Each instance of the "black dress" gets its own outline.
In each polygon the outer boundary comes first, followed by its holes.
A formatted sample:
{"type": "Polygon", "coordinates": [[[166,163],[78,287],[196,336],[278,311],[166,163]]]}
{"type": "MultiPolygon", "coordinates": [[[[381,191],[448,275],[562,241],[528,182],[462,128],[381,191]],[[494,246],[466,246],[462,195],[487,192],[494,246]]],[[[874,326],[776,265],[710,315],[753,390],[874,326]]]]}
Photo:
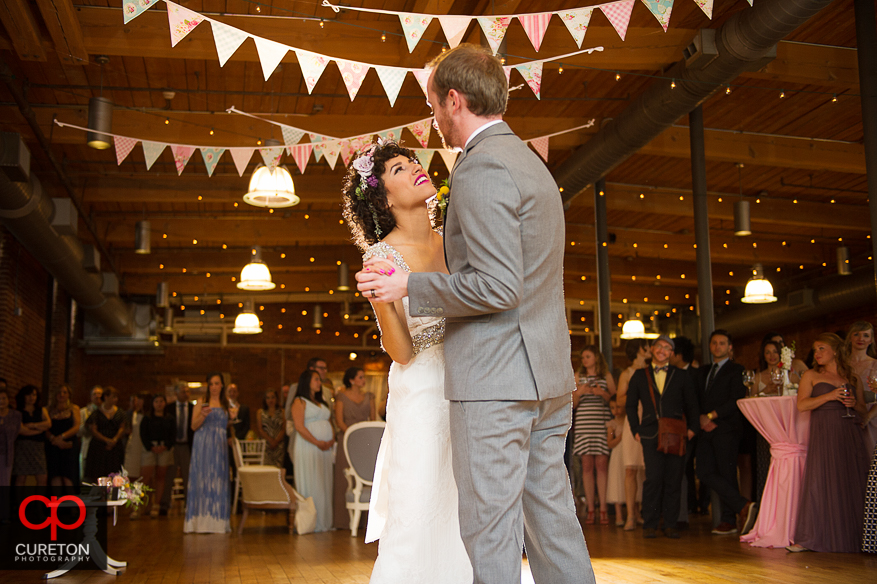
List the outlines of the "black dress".
{"type": "MultiPolygon", "coordinates": [[[[107,450],[107,444],[95,436],[90,441],[86,462],[84,477],[88,482],[96,482],[98,477],[103,477],[115,472],[120,472],[124,459],[124,444],[120,439],[111,450],[107,450]]],[[[104,436],[110,438],[115,437],[124,423],[125,414],[121,409],[117,408],[115,413],[111,419],[107,418],[102,409],[98,408],[89,418],[89,422],[94,421],[98,432],[104,436]]]]}
{"type": "MultiPolygon", "coordinates": [[[[62,449],[50,443],[46,445],[47,470],[49,481],[54,477],[68,478],[74,486],[79,484],[79,463],[78,459],[80,450],[78,437],[74,434],[67,442],[73,446],[68,449],[62,449]]],[[[74,420],[72,414],[67,417],[59,419],[53,418],[50,432],[51,436],[58,436],[72,428],[74,420]]]]}

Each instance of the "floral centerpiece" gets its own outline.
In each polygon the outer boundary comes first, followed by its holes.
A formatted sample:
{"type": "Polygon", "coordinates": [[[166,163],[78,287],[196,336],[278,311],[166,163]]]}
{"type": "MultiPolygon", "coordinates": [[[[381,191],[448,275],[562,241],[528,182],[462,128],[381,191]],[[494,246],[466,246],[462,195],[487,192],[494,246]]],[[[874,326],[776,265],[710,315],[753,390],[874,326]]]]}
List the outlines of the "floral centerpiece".
{"type": "Polygon", "coordinates": [[[138,507],[145,504],[149,498],[147,493],[154,490],[147,486],[140,480],[131,482],[128,472],[123,466],[119,473],[112,473],[107,477],[108,481],[108,488],[117,489],[118,496],[113,499],[126,501],[125,507],[138,507]]]}
{"type": "Polygon", "coordinates": [[[781,358],[780,367],[783,373],[783,387],[785,391],[793,387],[797,388],[797,384],[792,384],[789,377],[791,369],[792,362],[795,357],[795,344],[794,342],[789,346],[784,346],[781,350],[781,358]]]}

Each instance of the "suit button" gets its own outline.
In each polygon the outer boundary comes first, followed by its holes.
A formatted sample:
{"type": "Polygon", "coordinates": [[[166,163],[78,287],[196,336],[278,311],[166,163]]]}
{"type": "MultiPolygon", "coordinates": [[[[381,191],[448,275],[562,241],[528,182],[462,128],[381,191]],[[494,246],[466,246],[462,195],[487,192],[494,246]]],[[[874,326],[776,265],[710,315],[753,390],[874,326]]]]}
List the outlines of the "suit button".
{"type": "Polygon", "coordinates": [[[443,309],[439,307],[435,309],[435,314],[438,315],[442,315],[443,313],[443,309]]]}

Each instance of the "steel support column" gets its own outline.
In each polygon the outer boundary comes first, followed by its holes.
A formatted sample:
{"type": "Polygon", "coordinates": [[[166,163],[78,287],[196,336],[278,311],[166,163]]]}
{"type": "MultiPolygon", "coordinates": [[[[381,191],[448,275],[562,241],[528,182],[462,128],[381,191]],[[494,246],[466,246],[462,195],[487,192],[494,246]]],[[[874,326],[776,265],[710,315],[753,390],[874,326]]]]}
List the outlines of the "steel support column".
{"type": "Polygon", "coordinates": [[[601,178],[595,183],[594,196],[597,272],[598,301],[597,306],[597,319],[599,328],[600,348],[607,362],[609,371],[613,371],[611,309],[610,304],[610,275],[608,255],[608,236],[607,213],[605,186],[605,179],[601,178]]]}
{"type": "Polygon", "coordinates": [[[714,314],[711,269],[711,258],[709,234],[708,201],[705,164],[703,117],[702,106],[697,106],[689,115],[692,185],[695,229],[697,278],[700,315],[701,346],[703,353],[701,363],[709,363],[709,336],[714,329],[714,314]]]}
{"type": "Polygon", "coordinates": [[[873,0],[855,0],[854,5],[857,45],[857,54],[859,75],[865,154],[871,225],[871,253],[875,278],[875,287],[877,287],[877,29],[875,29],[875,8],[873,0]]]}

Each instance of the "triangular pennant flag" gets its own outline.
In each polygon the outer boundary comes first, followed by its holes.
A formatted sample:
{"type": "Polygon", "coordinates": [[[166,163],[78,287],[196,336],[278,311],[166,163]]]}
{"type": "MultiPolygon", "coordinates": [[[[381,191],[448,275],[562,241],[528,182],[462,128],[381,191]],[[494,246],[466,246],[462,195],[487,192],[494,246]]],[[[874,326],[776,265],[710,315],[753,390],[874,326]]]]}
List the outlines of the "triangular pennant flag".
{"type": "MultiPolygon", "coordinates": [[[[330,140],[320,144],[323,156],[324,156],[331,169],[334,170],[340,151],[340,144],[338,140],[330,140]]],[[[316,153],[316,147],[315,149],[315,155],[316,153]]]]}
{"type": "Polygon", "coordinates": [[[299,142],[304,135],[304,131],[290,126],[285,125],[281,125],[281,129],[284,141],[287,146],[291,146],[299,143],[299,142]]]}
{"type": "Polygon", "coordinates": [[[543,159],[547,164],[548,160],[549,138],[547,137],[539,137],[541,138],[536,138],[529,141],[536,151],[543,159]]]}
{"type": "Polygon", "coordinates": [[[510,23],[510,17],[478,17],[477,19],[488,42],[488,43],[495,55],[502,41],[506,31],[510,23]]]}
{"type": "Polygon", "coordinates": [[[123,4],[124,23],[126,24],[153,6],[158,4],[158,0],[126,0],[123,4]]]}
{"type": "Polygon", "coordinates": [[[344,163],[345,167],[348,166],[353,154],[364,149],[367,145],[371,143],[371,134],[340,141],[340,155],[344,163]]]}
{"type": "Polygon", "coordinates": [[[370,66],[359,62],[337,59],[335,60],[341,74],[344,83],[348,91],[351,101],[355,99],[357,93],[370,67],[370,66]]]}
{"type": "Polygon", "coordinates": [[[204,163],[208,173],[211,177],[220,158],[225,151],[225,148],[215,148],[201,147],[200,151],[202,155],[202,159],[204,163]]]}
{"type": "Polygon", "coordinates": [[[674,0],[642,0],[643,4],[645,4],[661,25],[665,33],[668,28],[674,0]]]}
{"type": "Polygon", "coordinates": [[[214,20],[210,20],[211,25],[220,66],[224,66],[228,60],[236,51],[249,35],[243,31],[214,20]]]}
{"type": "Polygon", "coordinates": [[[314,150],[315,162],[319,162],[320,159],[323,154],[323,149],[319,143],[323,142],[326,137],[318,134],[313,133],[309,133],[310,142],[314,144],[314,150]]]}
{"type": "Polygon", "coordinates": [[[142,141],[142,146],[146,163],[147,170],[149,170],[161,153],[163,152],[167,145],[166,143],[160,143],[148,141],[142,141]]]}
{"type": "Polygon", "coordinates": [[[284,147],[280,146],[270,147],[258,148],[266,167],[273,173],[277,166],[278,166],[283,153],[284,147]]]}
{"type": "Polygon", "coordinates": [[[399,17],[408,46],[410,53],[415,48],[433,17],[422,14],[406,13],[399,13],[399,17]]]}
{"type": "Polygon", "coordinates": [[[172,46],[174,46],[193,30],[204,20],[203,16],[191,10],[167,0],[166,2],[172,46]]]}
{"type": "Polygon", "coordinates": [[[239,173],[239,176],[243,176],[255,149],[250,147],[241,147],[237,148],[230,148],[229,150],[232,156],[235,166],[239,173]]]}
{"type": "Polygon", "coordinates": [[[623,1],[600,5],[599,7],[619,35],[622,41],[626,39],[625,38],[635,0],[621,0],[623,1]]]}
{"type": "Polygon", "coordinates": [[[300,173],[304,174],[310,154],[313,149],[313,144],[307,143],[289,147],[286,149],[292,156],[295,161],[300,173]]]}
{"type": "Polygon", "coordinates": [[[114,136],[114,142],[117,160],[117,164],[120,165],[128,155],[139,140],[127,137],[114,136]]]}
{"type": "Polygon", "coordinates": [[[181,175],[187,163],[194,151],[193,147],[178,145],[170,145],[174,156],[174,160],[178,175],[181,175]]]}
{"type": "Polygon", "coordinates": [[[438,16],[444,34],[451,48],[454,48],[459,45],[471,21],[471,17],[467,16],[452,16],[438,16]]]}
{"type": "Polygon", "coordinates": [[[750,6],[753,6],[753,0],[747,0],[750,6]]]}
{"type": "Polygon", "coordinates": [[[511,66],[503,66],[503,68],[507,81],[507,85],[510,85],[510,75],[512,68],[511,66]]]}
{"type": "Polygon", "coordinates": [[[305,79],[309,94],[312,92],[314,87],[328,64],[329,59],[322,55],[300,49],[294,49],[305,79]]]}
{"type": "Polygon", "coordinates": [[[265,81],[267,81],[287,52],[290,47],[270,40],[259,37],[253,37],[255,41],[261,64],[265,81]]]}
{"type": "Polygon", "coordinates": [[[375,69],[388,97],[391,107],[393,107],[405,78],[406,70],[401,68],[391,67],[376,66],[375,69]]]}
{"type": "Polygon", "coordinates": [[[418,161],[422,167],[424,171],[428,173],[432,160],[437,149],[418,149],[416,152],[418,161]]]}
{"type": "MultiPolygon", "coordinates": [[[[584,9],[568,11],[560,11],[557,13],[574,39],[579,49],[581,49],[582,42],[585,36],[593,10],[593,7],[584,9]]],[[[705,0],[711,2],[713,0],[705,0]]]]}
{"type": "Polygon", "coordinates": [[[377,133],[382,139],[387,140],[391,140],[397,142],[399,142],[402,132],[402,127],[397,128],[383,131],[377,133]]]}
{"type": "Polygon", "coordinates": [[[425,96],[428,100],[427,86],[428,80],[431,73],[431,69],[419,69],[417,70],[413,70],[412,72],[418,82],[425,96]]]}
{"type": "Polygon", "coordinates": [[[456,150],[449,150],[445,148],[437,150],[438,151],[446,166],[449,172],[453,169],[458,153],[456,150]]]}
{"type": "Polygon", "coordinates": [[[695,2],[701,9],[709,19],[712,19],[713,9],[713,0],[694,0],[695,2]]]}
{"type": "Polygon", "coordinates": [[[542,61],[533,61],[531,62],[515,66],[515,68],[523,77],[538,99],[541,99],[540,90],[541,92],[541,87],[543,63],[542,61]]]}
{"type": "Polygon", "coordinates": [[[553,13],[547,12],[548,13],[531,14],[521,15],[517,17],[534,47],[538,53],[548,25],[553,13]]]}
{"type": "Polygon", "coordinates": [[[410,124],[406,126],[411,133],[415,136],[423,147],[426,148],[428,143],[432,125],[432,119],[427,119],[410,124]]]}

